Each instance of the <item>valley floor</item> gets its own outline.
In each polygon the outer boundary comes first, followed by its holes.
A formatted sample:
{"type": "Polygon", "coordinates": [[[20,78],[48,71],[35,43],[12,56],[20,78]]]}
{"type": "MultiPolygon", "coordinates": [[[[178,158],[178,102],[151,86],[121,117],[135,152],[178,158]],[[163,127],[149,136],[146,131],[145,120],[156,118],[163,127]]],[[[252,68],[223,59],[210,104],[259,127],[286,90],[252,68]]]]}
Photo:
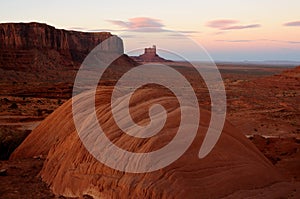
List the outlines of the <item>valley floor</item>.
{"type": "MultiPolygon", "coordinates": [[[[266,67],[221,65],[219,67],[225,84],[227,95],[227,120],[233,124],[257,146],[257,147],[286,177],[288,182],[294,182],[294,188],[289,187],[283,190],[288,198],[300,198],[299,188],[300,184],[300,108],[299,104],[300,98],[300,68],[286,71],[286,68],[278,68],[266,67]]],[[[38,88],[35,82],[27,82],[25,86],[23,82],[1,82],[0,102],[0,143],[1,159],[7,159],[9,155],[21,142],[30,132],[34,128],[46,117],[69,98],[71,90],[69,84],[60,84],[53,86],[53,84],[43,85],[41,90],[36,88],[38,88]],[[36,91],[28,95],[24,95],[21,91],[23,87],[26,87],[28,94],[31,89],[36,91]],[[12,92],[19,88],[19,92],[12,92]]],[[[55,198],[48,187],[41,180],[38,176],[43,164],[44,157],[35,157],[31,159],[16,161],[0,160],[0,198],[55,198]]],[[[278,187],[284,187],[284,184],[277,184],[253,194],[259,194],[259,192],[278,190],[278,187]]],[[[208,109],[207,103],[207,98],[203,97],[199,104],[208,109]]],[[[200,88],[197,95],[202,96],[206,96],[202,92],[200,88]]]]}

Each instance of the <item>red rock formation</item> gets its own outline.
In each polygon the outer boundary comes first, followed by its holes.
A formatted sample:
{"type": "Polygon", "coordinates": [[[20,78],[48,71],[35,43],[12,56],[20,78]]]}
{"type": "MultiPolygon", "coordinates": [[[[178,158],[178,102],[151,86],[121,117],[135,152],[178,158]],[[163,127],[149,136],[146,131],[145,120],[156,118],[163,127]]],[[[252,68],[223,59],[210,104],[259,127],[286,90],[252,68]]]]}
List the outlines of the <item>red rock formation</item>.
{"type": "MultiPolygon", "coordinates": [[[[18,159],[40,155],[47,157],[40,175],[45,182],[49,184],[54,194],[72,197],[81,197],[86,194],[97,198],[219,198],[234,193],[238,196],[240,190],[252,190],[242,197],[253,194],[253,189],[268,186],[282,179],[271,164],[255,147],[251,142],[229,123],[226,123],[219,141],[211,153],[203,159],[199,159],[197,155],[210,121],[210,114],[202,110],[200,125],[196,138],[189,149],[185,152],[183,156],[169,166],[154,172],[139,174],[126,173],[114,170],[97,161],[84,147],[77,134],[72,117],[72,104],[71,100],[59,108],[37,127],[16,150],[10,159],[18,159]]],[[[111,88],[105,87],[97,92],[96,99],[101,100],[96,106],[97,115],[100,123],[110,130],[105,133],[109,136],[114,136],[114,143],[123,148],[133,151],[143,152],[166,145],[173,137],[176,132],[176,127],[181,109],[177,108],[178,102],[175,97],[161,97],[162,90],[150,88],[140,89],[136,91],[131,103],[135,104],[130,110],[135,122],[141,125],[146,125],[149,121],[147,111],[150,103],[161,103],[169,113],[166,125],[158,135],[146,140],[136,140],[121,132],[114,122],[111,112],[107,112],[110,107],[111,88]]],[[[93,97],[88,93],[77,96],[76,100],[83,108],[81,115],[83,124],[90,118],[86,113],[85,108],[88,102],[84,99],[93,97]]],[[[281,193],[276,193],[274,197],[279,197],[281,193]]]]}
{"type": "Polygon", "coordinates": [[[156,52],[156,47],[154,44],[153,47],[146,48],[145,47],[144,54],[137,56],[132,56],[133,60],[137,61],[138,62],[170,62],[170,60],[167,60],[159,56],[156,52]]]}
{"type": "MultiPolygon", "coordinates": [[[[30,68],[38,69],[47,67],[52,68],[78,65],[82,62],[86,55],[97,45],[104,40],[112,36],[109,32],[91,33],[72,31],[68,31],[61,29],[57,29],[49,25],[38,23],[5,23],[0,25],[0,68],[4,69],[23,70],[30,68]]],[[[123,44],[121,39],[117,38],[111,43],[104,47],[105,50],[114,52],[115,51],[123,53],[123,44]]]]}
{"type": "Polygon", "coordinates": [[[297,66],[296,68],[289,70],[283,72],[282,75],[283,76],[289,77],[300,78],[300,66],[297,66]]]}

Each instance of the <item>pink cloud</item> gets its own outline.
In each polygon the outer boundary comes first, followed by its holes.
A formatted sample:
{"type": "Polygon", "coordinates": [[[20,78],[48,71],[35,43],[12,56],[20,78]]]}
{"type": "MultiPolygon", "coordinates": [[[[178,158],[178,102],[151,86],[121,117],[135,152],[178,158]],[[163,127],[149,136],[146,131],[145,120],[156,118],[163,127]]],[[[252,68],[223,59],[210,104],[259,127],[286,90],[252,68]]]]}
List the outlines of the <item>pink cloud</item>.
{"type": "Polygon", "coordinates": [[[255,24],[241,25],[237,24],[240,22],[236,20],[225,19],[221,19],[223,20],[215,20],[207,22],[206,26],[213,28],[215,28],[221,30],[238,30],[242,29],[257,28],[261,26],[260,24],[255,24]]]}
{"type": "Polygon", "coordinates": [[[223,27],[227,27],[238,22],[239,21],[234,20],[230,20],[224,19],[222,20],[215,20],[207,22],[207,24],[206,24],[208,27],[222,29],[223,27]]]}
{"type": "Polygon", "coordinates": [[[158,19],[151,18],[145,17],[139,17],[135,18],[132,18],[127,21],[115,20],[107,20],[113,24],[129,30],[131,30],[147,28],[161,30],[164,26],[160,20],[158,19]]]}
{"type": "MultiPolygon", "coordinates": [[[[163,24],[161,20],[153,18],[145,17],[137,17],[135,18],[131,18],[126,21],[118,20],[106,20],[109,22],[115,25],[120,27],[123,30],[117,30],[120,31],[125,31],[144,32],[172,32],[171,30],[165,29],[165,25],[163,24]]],[[[176,30],[180,33],[185,34],[192,34],[199,33],[199,31],[189,30],[176,30]]]]}
{"type": "Polygon", "coordinates": [[[289,22],[282,25],[286,26],[300,26],[300,21],[292,21],[294,22],[289,22]]]}

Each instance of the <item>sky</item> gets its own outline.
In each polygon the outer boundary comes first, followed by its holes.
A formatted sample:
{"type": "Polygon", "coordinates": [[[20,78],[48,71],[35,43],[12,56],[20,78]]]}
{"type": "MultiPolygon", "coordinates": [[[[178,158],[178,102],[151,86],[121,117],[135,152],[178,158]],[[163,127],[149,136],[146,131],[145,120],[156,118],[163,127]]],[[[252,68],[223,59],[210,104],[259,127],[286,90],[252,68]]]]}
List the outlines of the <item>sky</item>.
{"type": "Polygon", "coordinates": [[[197,55],[189,45],[178,44],[178,37],[173,35],[178,32],[204,48],[214,61],[256,61],[273,60],[300,61],[300,0],[225,0],[221,1],[213,0],[162,0],[143,1],[139,0],[129,0],[125,1],[117,0],[98,1],[94,0],[79,1],[79,0],[66,1],[51,0],[53,1],[33,0],[22,1],[18,0],[12,0],[8,1],[0,0],[0,23],[13,22],[42,22],[59,28],[82,31],[109,31],[123,38],[125,44],[125,48],[129,51],[137,47],[147,47],[151,43],[156,44],[159,49],[161,41],[156,41],[160,34],[163,41],[167,35],[169,37],[162,46],[172,51],[177,45],[197,61],[197,55]],[[144,32],[156,34],[152,41],[142,42],[144,32]]]}

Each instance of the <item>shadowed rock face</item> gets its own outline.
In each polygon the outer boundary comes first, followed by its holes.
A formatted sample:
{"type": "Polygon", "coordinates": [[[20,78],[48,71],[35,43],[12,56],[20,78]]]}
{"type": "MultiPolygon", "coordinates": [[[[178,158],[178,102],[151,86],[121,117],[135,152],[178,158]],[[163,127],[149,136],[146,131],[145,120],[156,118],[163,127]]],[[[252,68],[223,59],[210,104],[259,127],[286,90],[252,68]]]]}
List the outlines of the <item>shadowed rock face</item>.
{"type": "MultiPolygon", "coordinates": [[[[194,141],[184,155],[170,165],[160,170],[149,173],[135,174],[116,171],[97,161],[86,149],[82,143],[76,131],[72,116],[72,101],[69,100],[41,123],[26,139],[12,155],[10,159],[19,159],[39,155],[43,155],[47,157],[41,172],[42,179],[49,185],[55,194],[71,197],[81,197],[86,194],[97,198],[219,198],[243,190],[250,190],[267,186],[282,179],[267,159],[257,150],[253,144],[227,121],[219,141],[211,153],[203,159],[199,159],[197,155],[210,121],[210,113],[201,110],[200,128],[194,141]]],[[[96,110],[99,122],[103,128],[107,130],[106,134],[117,146],[131,151],[144,152],[151,150],[156,150],[164,146],[173,138],[177,131],[180,113],[177,99],[171,95],[161,97],[163,90],[156,88],[146,88],[137,90],[133,96],[131,101],[133,105],[130,110],[133,120],[140,125],[146,125],[149,121],[148,109],[151,104],[158,103],[164,106],[168,113],[168,118],[165,126],[160,133],[148,139],[134,139],[121,131],[116,125],[110,111],[110,100],[112,89],[108,87],[104,87],[96,93],[96,110]]],[[[87,102],[86,97],[90,98],[91,92],[77,96],[75,101],[82,107],[81,116],[84,125],[90,117],[86,113],[87,102]]]]}
{"type": "MultiPolygon", "coordinates": [[[[89,33],[73,31],[69,31],[61,29],[57,29],[49,25],[38,23],[5,23],[0,25],[0,67],[6,69],[14,69],[12,70],[20,69],[22,70],[30,68],[49,67],[56,65],[65,66],[73,66],[79,63],[80,64],[88,53],[97,45],[106,39],[112,36],[109,32],[89,33]],[[56,60],[52,62],[51,60],[56,60]]],[[[119,52],[123,53],[123,44],[120,38],[115,37],[113,41],[107,44],[107,46],[103,46],[104,50],[111,52],[119,52]]]]}

